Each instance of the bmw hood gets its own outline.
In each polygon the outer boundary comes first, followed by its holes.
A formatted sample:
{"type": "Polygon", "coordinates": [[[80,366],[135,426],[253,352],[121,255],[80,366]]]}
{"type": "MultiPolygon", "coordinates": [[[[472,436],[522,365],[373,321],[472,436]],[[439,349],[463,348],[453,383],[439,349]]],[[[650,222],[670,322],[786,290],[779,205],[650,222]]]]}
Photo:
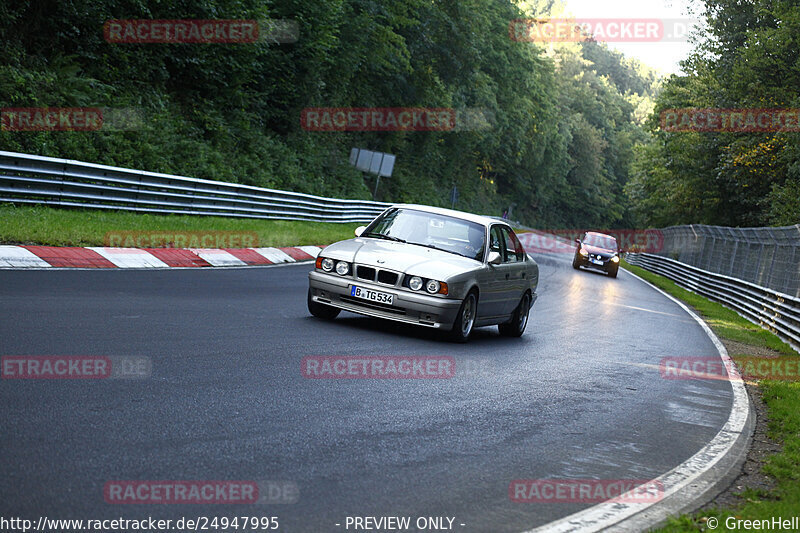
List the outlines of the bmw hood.
{"type": "Polygon", "coordinates": [[[363,265],[446,281],[450,277],[481,267],[481,262],[451,253],[416,245],[369,238],[355,238],[330,245],[320,252],[321,256],[363,265]]]}

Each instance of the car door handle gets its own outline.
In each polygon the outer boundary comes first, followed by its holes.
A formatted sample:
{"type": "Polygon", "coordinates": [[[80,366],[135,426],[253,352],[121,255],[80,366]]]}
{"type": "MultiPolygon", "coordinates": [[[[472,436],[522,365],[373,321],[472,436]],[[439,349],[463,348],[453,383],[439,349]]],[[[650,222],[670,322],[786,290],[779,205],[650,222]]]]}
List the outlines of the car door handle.
{"type": "Polygon", "coordinates": [[[526,273],[524,271],[522,274],[522,278],[525,278],[526,277],[526,273]]]}
{"type": "Polygon", "coordinates": [[[509,273],[506,273],[505,275],[505,279],[509,279],[509,273]]]}

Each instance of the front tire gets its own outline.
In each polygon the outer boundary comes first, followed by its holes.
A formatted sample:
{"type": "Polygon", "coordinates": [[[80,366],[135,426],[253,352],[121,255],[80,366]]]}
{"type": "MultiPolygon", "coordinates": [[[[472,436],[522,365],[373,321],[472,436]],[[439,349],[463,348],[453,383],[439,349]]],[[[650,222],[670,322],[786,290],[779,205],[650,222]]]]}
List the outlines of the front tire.
{"type": "Polygon", "coordinates": [[[531,304],[531,296],[527,291],[523,296],[519,304],[513,313],[511,321],[507,323],[498,325],[498,328],[501,335],[508,337],[520,337],[524,332],[527,325],[531,304]]]}
{"type": "Polygon", "coordinates": [[[451,339],[455,342],[463,343],[467,342],[472,331],[477,313],[477,297],[475,291],[470,291],[462,303],[450,334],[451,339]]]}
{"type": "Polygon", "coordinates": [[[619,267],[618,266],[608,271],[608,275],[613,278],[616,278],[617,276],[619,267]]]}
{"type": "Polygon", "coordinates": [[[335,319],[339,314],[341,310],[337,308],[320,303],[313,300],[311,288],[309,288],[307,298],[307,304],[309,312],[315,317],[330,320],[335,319]]]}

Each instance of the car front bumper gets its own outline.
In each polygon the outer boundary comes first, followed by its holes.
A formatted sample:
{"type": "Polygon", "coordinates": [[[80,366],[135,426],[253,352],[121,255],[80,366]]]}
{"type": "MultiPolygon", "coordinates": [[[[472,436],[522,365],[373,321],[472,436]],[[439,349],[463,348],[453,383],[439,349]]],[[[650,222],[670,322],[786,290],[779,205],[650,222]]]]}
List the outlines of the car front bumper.
{"type": "Polygon", "coordinates": [[[309,275],[309,284],[313,301],[363,315],[381,318],[429,327],[449,330],[453,325],[462,301],[402,290],[372,282],[313,271],[309,275]],[[393,294],[395,299],[392,305],[380,304],[351,296],[350,288],[353,284],[372,290],[393,294]]]}
{"type": "Polygon", "coordinates": [[[613,271],[619,267],[619,262],[613,263],[611,259],[605,260],[601,260],[603,264],[598,264],[591,262],[588,257],[584,257],[579,255],[577,262],[578,266],[598,270],[605,272],[613,271]]]}

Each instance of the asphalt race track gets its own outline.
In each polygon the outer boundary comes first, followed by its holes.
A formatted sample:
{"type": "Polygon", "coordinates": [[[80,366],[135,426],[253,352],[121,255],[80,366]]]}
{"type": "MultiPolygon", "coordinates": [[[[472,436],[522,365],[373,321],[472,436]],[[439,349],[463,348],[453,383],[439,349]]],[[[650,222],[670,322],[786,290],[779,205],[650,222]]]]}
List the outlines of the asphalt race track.
{"type": "Polygon", "coordinates": [[[728,381],[663,380],[657,367],[663,356],[718,356],[715,347],[697,323],[673,302],[622,270],[617,279],[571,268],[569,255],[539,253],[540,289],[526,333],[519,339],[500,338],[495,327],[477,329],[468,345],[449,344],[432,331],[343,313],[333,323],[315,319],[306,310],[307,273],[312,264],[268,268],[137,271],[0,271],[0,355],[93,355],[150,357],[153,372],[148,379],[72,380],[2,380],[0,515],[30,518],[170,518],[208,516],[278,516],[281,532],[344,532],[346,516],[454,516],[454,530],[468,532],[520,532],[586,508],[590,503],[515,503],[509,499],[509,484],[516,479],[651,479],[682,463],[716,435],[728,417],[733,395],[728,381]],[[104,502],[103,487],[109,480],[288,480],[300,488],[297,503],[268,505],[115,505],[104,502]],[[301,358],[315,355],[429,355],[455,357],[456,377],[442,380],[308,379],[300,375],[301,358]]]}

